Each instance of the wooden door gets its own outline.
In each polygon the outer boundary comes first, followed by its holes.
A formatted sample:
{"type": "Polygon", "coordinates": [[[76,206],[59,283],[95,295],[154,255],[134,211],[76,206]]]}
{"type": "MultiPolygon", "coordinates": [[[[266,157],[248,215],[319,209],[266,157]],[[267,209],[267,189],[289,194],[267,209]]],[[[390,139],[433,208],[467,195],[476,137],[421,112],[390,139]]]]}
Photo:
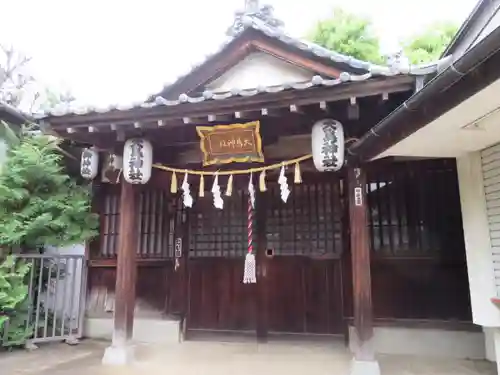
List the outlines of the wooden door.
{"type": "Polygon", "coordinates": [[[244,190],[233,191],[232,197],[224,197],[224,209],[220,210],[214,207],[211,194],[204,198],[198,200],[188,214],[189,226],[188,293],[188,308],[187,327],[191,330],[242,331],[256,332],[256,306],[257,290],[255,285],[242,283],[244,260],[247,250],[247,196],[244,190]]]}
{"type": "Polygon", "coordinates": [[[225,197],[224,210],[214,209],[211,196],[200,200],[189,211],[190,242],[188,266],[188,329],[255,332],[259,338],[266,338],[269,333],[338,334],[343,333],[342,270],[340,259],[343,247],[341,221],[343,211],[339,180],[325,182],[317,181],[291,186],[292,192],[287,203],[281,202],[279,186],[268,186],[268,192],[258,193],[255,226],[255,247],[257,259],[257,284],[242,284],[244,260],[247,250],[247,194],[245,190],[234,191],[232,197],[225,197]]]}
{"type": "Polygon", "coordinates": [[[271,186],[267,193],[266,215],[266,261],[267,275],[264,279],[266,285],[260,288],[266,292],[267,306],[266,320],[268,332],[314,334],[343,334],[342,266],[341,257],[343,248],[342,219],[344,211],[341,194],[341,180],[331,178],[326,181],[307,179],[308,183],[293,185],[291,194],[286,204],[281,201],[279,186],[271,186]]]}

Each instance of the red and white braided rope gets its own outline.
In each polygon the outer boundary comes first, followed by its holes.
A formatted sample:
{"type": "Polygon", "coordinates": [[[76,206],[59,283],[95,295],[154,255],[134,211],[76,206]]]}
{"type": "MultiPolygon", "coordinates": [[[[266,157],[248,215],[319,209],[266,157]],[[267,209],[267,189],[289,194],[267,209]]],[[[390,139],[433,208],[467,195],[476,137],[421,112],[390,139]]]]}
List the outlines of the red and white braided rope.
{"type": "Polygon", "coordinates": [[[253,249],[253,211],[250,196],[248,199],[248,213],[247,217],[248,223],[247,221],[247,226],[248,232],[247,230],[248,238],[248,253],[252,253],[253,249]]]}

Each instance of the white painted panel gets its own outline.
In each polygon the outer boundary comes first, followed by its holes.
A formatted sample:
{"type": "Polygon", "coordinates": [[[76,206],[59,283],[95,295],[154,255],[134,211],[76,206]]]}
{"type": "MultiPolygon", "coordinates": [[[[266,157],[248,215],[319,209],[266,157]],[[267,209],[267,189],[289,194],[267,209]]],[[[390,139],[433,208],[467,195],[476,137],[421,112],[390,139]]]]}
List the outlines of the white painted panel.
{"type": "MultiPolygon", "coordinates": [[[[490,199],[492,200],[487,200],[486,205],[488,209],[492,209],[500,207],[500,200],[498,199],[490,199]]],[[[494,193],[492,194],[496,194],[498,193],[494,193]]]]}
{"type": "Polygon", "coordinates": [[[500,208],[500,143],[481,151],[482,170],[483,178],[483,184],[485,193],[486,207],[488,219],[488,227],[489,231],[492,257],[492,265],[494,273],[497,296],[500,296],[500,208]]]}
{"type": "Polygon", "coordinates": [[[487,201],[491,201],[498,200],[500,199],[500,192],[496,192],[494,193],[490,193],[486,198],[487,201]]]}
{"type": "Polygon", "coordinates": [[[255,52],[248,56],[221,76],[215,80],[206,85],[206,89],[214,91],[229,91],[233,89],[243,89],[256,88],[260,86],[268,86],[279,85],[287,83],[294,83],[307,81],[311,80],[315,73],[296,66],[265,53],[259,52],[255,52]]]}
{"type": "Polygon", "coordinates": [[[500,184],[496,184],[498,185],[485,186],[485,194],[487,194],[487,195],[491,193],[500,191],[500,184]]]}
{"type": "Polygon", "coordinates": [[[484,185],[486,186],[499,185],[500,183],[500,175],[498,175],[491,177],[487,178],[487,177],[483,175],[484,177],[484,185]]]}
{"type": "Polygon", "coordinates": [[[491,298],[498,294],[497,283],[495,276],[495,270],[494,261],[500,261],[500,246],[492,249],[490,235],[490,221],[494,224],[500,224],[500,216],[488,216],[483,181],[483,174],[481,152],[472,152],[457,158],[457,171],[459,183],[461,207],[462,212],[464,237],[466,249],[467,269],[468,273],[473,323],[487,327],[500,327],[500,310],[491,302],[491,298]]]}
{"type": "Polygon", "coordinates": [[[487,214],[489,218],[493,221],[493,218],[499,215],[500,215],[500,208],[494,207],[488,209],[488,206],[487,209],[487,214]]]}

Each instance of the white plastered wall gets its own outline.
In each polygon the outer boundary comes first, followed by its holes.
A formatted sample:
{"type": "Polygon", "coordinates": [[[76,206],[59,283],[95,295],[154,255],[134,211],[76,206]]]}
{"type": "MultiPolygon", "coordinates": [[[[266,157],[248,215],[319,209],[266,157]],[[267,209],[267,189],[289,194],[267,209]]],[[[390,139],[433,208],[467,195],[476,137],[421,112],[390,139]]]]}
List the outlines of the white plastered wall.
{"type": "Polygon", "coordinates": [[[500,309],[491,302],[491,298],[496,296],[489,231],[483,183],[482,169],[480,151],[465,154],[457,159],[457,169],[459,184],[467,262],[473,322],[484,327],[500,327],[500,309]]]}

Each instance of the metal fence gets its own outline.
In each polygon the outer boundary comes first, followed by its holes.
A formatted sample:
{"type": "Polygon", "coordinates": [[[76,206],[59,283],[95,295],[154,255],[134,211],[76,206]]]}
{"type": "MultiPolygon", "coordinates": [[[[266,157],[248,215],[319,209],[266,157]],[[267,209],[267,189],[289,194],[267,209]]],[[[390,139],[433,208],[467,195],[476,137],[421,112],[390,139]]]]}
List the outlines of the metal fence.
{"type": "MultiPolygon", "coordinates": [[[[87,271],[84,255],[35,254],[17,255],[17,257],[30,265],[30,270],[27,276],[28,280],[28,296],[24,310],[15,313],[23,316],[23,328],[27,334],[32,333],[27,345],[33,345],[40,342],[55,341],[64,341],[75,344],[82,335],[86,287],[87,271]]],[[[4,337],[0,339],[4,345],[9,344],[9,338],[7,334],[11,323],[7,322],[4,332],[4,337]]]]}

